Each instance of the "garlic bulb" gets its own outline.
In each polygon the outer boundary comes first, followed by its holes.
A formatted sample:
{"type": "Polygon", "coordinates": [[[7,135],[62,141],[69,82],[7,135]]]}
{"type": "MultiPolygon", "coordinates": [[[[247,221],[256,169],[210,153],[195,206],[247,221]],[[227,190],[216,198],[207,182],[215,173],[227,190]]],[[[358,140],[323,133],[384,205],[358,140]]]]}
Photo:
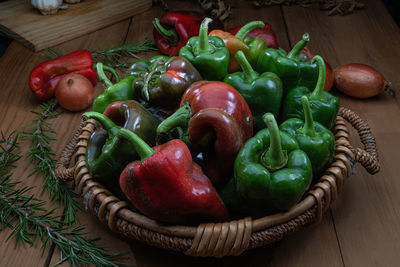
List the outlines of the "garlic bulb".
{"type": "Polygon", "coordinates": [[[80,0],[64,0],[64,2],[71,4],[78,3],[82,1],[80,0]]]}
{"type": "Polygon", "coordinates": [[[67,6],[68,5],[63,5],[63,0],[31,0],[31,4],[36,8],[43,14],[41,15],[49,15],[56,14],[59,9],[66,8],[67,6]]]}

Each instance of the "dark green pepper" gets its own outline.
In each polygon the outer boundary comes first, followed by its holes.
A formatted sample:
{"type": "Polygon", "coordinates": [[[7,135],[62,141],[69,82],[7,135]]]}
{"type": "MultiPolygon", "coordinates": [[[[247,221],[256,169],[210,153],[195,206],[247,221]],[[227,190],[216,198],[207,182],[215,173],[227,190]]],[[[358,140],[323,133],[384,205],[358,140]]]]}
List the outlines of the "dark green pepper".
{"type": "Polygon", "coordinates": [[[136,74],[137,78],[133,81],[133,86],[135,94],[135,99],[139,99],[147,105],[148,104],[162,108],[167,111],[175,111],[179,105],[180,99],[185,90],[194,82],[202,80],[200,73],[196,69],[187,59],[179,56],[169,58],[157,56],[155,60],[151,59],[148,63],[148,68],[143,72],[139,66],[143,68],[144,62],[140,62],[140,65],[131,68],[131,74],[136,74]]]}
{"type": "Polygon", "coordinates": [[[334,159],[335,149],[335,139],[333,133],[318,122],[314,122],[311,111],[308,99],[305,95],[301,99],[303,106],[305,117],[305,121],[295,118],[289,119],[282,123],[279,129],[288,133],[297,140],[301,149],[308,155],[313,169],[313,179],[315,183],[318,180],[334,159]]]}
{"type": "Polygon", "coordinates": [[[84,117],[96,119],[103,127],[103,129],[96,130],[91,136],[88,142],[88,146],[86,152],[86,161],[88,169],[93,176],[101,181],[105,181],[118,178],[120,173],[127,164],[138,158],[138,155],[133,147],[125,140],[115,136],[119,129],[124,128],[134,132],[146,141],[150,145],[154,145],[156,135],[156,131],[159,121],[153,117],[153,115],[137,102],[133,100],[119,103],[119,112],[125,119],[123,127],[117,125],[110,119],[101,113],[95,112],[87,112],[83,114],[84,117]]]}
{"type": "Polygon", "coordinates": [[[169,57],[165,56],[155,56],[150,59],[144,59],[138,60],[131,65],[127,72],[128,75],[137,77],[140,74],[144,72],[149,72],[157,68],[160,68],[160,64],[162,66],[164,65],[159,63],[165,62],[164,63],[168,61],[169,57]]]}
{"type": "MultiPolygon", "coordinates": [[[[126,100],[133,99],[134,94],[132,85],[133,81],[137,76],[128,76],[122,80],[114,84],[108,79],[104,72],[103,68],[105,68],[102,63],[97,63],[96,67],[99,79],[105,84],[106,88],[103,93],[96,98],[93,103],[93,111],[103,113],[107,106],[113,102],[118,101],[122,101],[126,100]]],[[[116,75],[116,72],[113,74],[116,75]]]]}
{"type": "Polygon", "coordinates": [[[318,67],[310,60],[303,61],[299,58],[299,54],[309,41],[309,37],[308,33],[305,33],[302,40],[298,42],[288,54],[281,48],[277,49],[269,48],[264,50],[260,55],[258,59],[256,69],[260,73],[267,72],[272,72],[278,75],[278,77],[282,80],[284,93],[285,96],[292,88],[299,86],[304,86],[311,89],[314,88],[318,77],[318,67]]]}
{"type": "Polygon", "coordinates": [[[243,71],[230,74],[225,77],[224,82],[232,86],[241,94],[248,104],[251,110],[253,121],[254,133],[266,127],[262,117],[265,113],[270,112],[276,117],[278,116],[282,100],[282,82],[276,74],[269,72],[262,73],[261,75],[254,71],[242,51],[237,51],[236,57],[243,71]]]}
{"type": "Polygon", "coordinates": [[[340,105],[339,99],[328,92],[324,91],[325,79],[325,63],[321,56],[316,56],[312,59],[317,63],[319,72],[318,79],[315,89],[311,92],[307,87],[300,86],[292,89],[286,97],[283,103],[281,114],[281,121],[284,121],[290,118],[298,118],[304,120],[304,113],[301,98],[304,94],[308,97],[310,104],[313,120],[320,123],[327,128],[331,130],[335,124],[336,118],[340,105]]]}
{"type": "Polygon", "coordinates": [[[205,18],[200,27],[199,36],[190,38],[185,46],[180,49],[179,55],[185,58],[195,66],[205,80],[216,81],[222,81],[228,72],[229,56],[229,52],[225,46],[224,41],[220,38],[216,36],[208,36],[208,25],[212,20],[209,18],[205,18]]]}
{"type": "MultiPolygon", "coordinates": [[[[288,134],[279,130],[278,126],[272,114],[269,113],[264,116],[264,120],[268,128],[260,131],[252,138],[247,141],[239,153],[235,161],[234,170],[234,187],[228,184],[231,188],[227,190],[236,192],[240,201],[235,200],[233,205],[227,203],[228,207],[233,207],[235,211],[244,212],[248,216],[258,217],[280,211],[286,211],[299,202],[301,198],[310,185],[312,178],[312,172],[310,160],[304,151],[300,150],[297,141],[288,134]]],[[[223,197],[229,195],[222,193],[223,197]]],[[[228,201],[233,198],[227,198],[228,201]]]]}

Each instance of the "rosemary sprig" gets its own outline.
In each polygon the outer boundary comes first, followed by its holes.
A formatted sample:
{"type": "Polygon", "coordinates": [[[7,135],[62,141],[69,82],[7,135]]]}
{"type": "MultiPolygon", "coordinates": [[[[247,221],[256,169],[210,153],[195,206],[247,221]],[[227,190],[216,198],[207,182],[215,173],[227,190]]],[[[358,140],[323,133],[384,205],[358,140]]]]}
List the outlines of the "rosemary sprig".
{"type": "Polygon", "coordinates": [[[60,251],[60,261],[54,265],[58,265],[68,260],[71,266],[85,266],[91,264],[98,266],[125,266],[116,262],[119,254],[111,254],[105,251],[104,247],[98,246],[95,243],[100,239],[88,239],[84,237],[87,233],[83,231],[82,226],[69,229],[58,217],[54,215],[54,210],[46,211],[46,202],[28,194],[32,187],[24,187],[20,189],[15,189],[19,182],[12,182],[10,167],[16,167],[12,164],[20,158],[20,152],[16,151],[18,143],[18,136],[13,133],[7,138],[1,132],[0,149],[0,232],[8,227],[11,231],[6,240],[13,238],[17,248],[20,244],[34,246],[39,239],[42,244],[41,249],[42,257],[49,243],[54,244],[60,251]]]}
{"type": "Polygon", "coordinates": [[[153,51],[158,51],[154,43],[148,40],[143,40],[145,41],[140,41],[133,44],[123,44],[113,47],[108,47],[104,50],[100,50],[92,51],[92,56],[95,63],[102,62],[103,64],[116,69],[125,69],[129,67],[133,62],[128,62],[122,63],[121,60],[123,57],[128,58],[141,59],[137,54],[137,53],[153,51]]]}
{"type": "MultiPolygon", "coordinates": [[[[130,44],[123,44],[116,46],[112,47],[108,47],[102,50],[95,50],[91,51],[94,62],[94,65],[100,62],[109,67],[116,69],[124,70],[130,67],[133,62],[122,62],[122,58],[129,59],[127,58],[142,59],[136,54],[139,53],[153,51],[158,51],[153,41],[145,40],[130,44]]],[[[49,59],[51,59],[62,56],[64,54],[52,48],[48,48],[46,53],[42,53],[41,55],[49,59]]]]}
{"type": "Polygon", "coordinates": [[[33,120],[30,124],[26,126],[22,133],[22,137],[30,141],[30,148],[27,153],[31,163],[35,165],[29,175],[38,174],[45,178],[42,189],[48,192],[50,200],[56,200],[65,207],[65,212],[64,212],[66,224],[72,224],[77,218],[76,211],[82,207],[76,199],[77,193],[72,189],[66,186],[57,179],[54,172],[56,161],[54,158],[56,155],[50,146],[50,142],[56,139],[51,135],[56,133],[46,121],[46,119],[55,118],[61,113],[55,111],[57,104],[56,100],[53,99],[40,105],[40,112],[32,111],[33,113],[38,115],[37,119],[33,120]]]}

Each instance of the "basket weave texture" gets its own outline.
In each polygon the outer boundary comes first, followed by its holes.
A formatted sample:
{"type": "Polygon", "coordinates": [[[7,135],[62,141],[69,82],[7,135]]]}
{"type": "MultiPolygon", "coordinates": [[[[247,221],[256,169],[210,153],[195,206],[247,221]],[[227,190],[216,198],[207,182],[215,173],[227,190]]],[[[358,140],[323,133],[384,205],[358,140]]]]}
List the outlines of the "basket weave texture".
{"type": "Polygon", "coordinates": [[[355,163],[359,162],[369,173],[373,174],[379,171],[379,165],[375,139],[369,127],[357,114],[350,110],[342,107],[339,112],[334,129],[335,141],[335,158],[333,162],[316,184],[306,193],[302,201],[287,212],[275,214],[254,220],[249,217],[237,220],[221,223],[213,223],[201,224],[197,226],[184,226],[164,224],[151,219],[130,209],[127,203],[117,198],[106,188],[92,177],[86,166],[85,155],[88,140],[91,134],[96,128],[97,122],[92,119],[82,121],[79,128],[68,145],[64,148],[55,170],[57,178],[63,181],[75,181],[75,190],[83,196],[86,207],[114,232],[159,248],[181,252],[193,256],[206,256],[221,257],[232,255],[239,255],[248,249],[260,247],[280,240],[304,227],[314,223],[319,223],[327,209],[334,202],[344,185],[345,180],[351,173],[355,163]],[[352,125],[358,133],[364,148],[354,148],[350,143],[349,131],[346,125],[346,121],[352,125]]]}

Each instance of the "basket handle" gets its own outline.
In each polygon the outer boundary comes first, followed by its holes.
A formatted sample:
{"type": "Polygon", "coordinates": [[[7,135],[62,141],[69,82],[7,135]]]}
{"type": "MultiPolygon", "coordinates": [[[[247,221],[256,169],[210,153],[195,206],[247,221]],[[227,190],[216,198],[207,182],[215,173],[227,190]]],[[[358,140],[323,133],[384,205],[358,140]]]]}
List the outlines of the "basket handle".
{"type": "Polygon", "coordinates": [[[70,181],[74,179],[75,165],[71,167],[69,167],[72,158],[75,151],[75,148],[79,138],[81,131],[85,124],[85,121],[82,120],[78,129],[77,129],[69,143],[66,146],[61,153],[60,157],[55,166],[55,176],[60,180],[64,182],[70,181]]]}
{"type": "Polygon", "coordinates": [[[359,135],[361,141],[365,149],[349,147],[355,155],[355,161],[359,162],[370,174],[374,174],[378,172],[380,168],[378,153],[376,147],[376,143],[375,138],[370,129],[367,123],[362,119],[354,112],[347,108],[341,107],[338,114],[340,116],[352,125],[357,131],[359,135]]]}

